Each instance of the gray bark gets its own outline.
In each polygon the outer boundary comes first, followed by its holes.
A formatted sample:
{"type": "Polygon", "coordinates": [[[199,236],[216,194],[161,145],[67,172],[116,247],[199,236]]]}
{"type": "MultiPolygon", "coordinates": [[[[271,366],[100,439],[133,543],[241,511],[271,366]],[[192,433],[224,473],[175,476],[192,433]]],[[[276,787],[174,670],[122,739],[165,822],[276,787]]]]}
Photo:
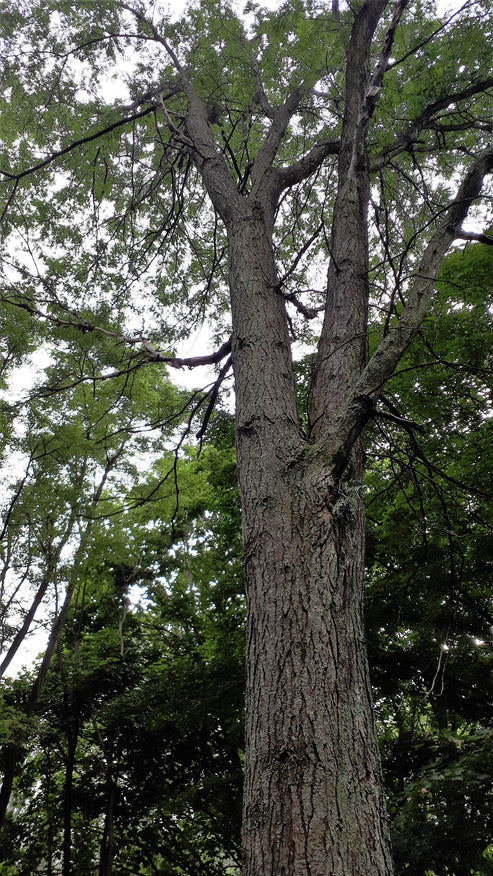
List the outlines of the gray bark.
{"type": "Polygon", "coordinates": [[[245,780],[243,837],[245,874],[390,874],[392,870],[374,729],[362,620],[364,527],[361,491],[357,488],[362,469],[360,452],[353,453],[350,481],[337,485],[331,464],[319,456],[312,460],[298,422],[284,302],[276,290],[276,276],[268,229],[253,209],[250,219],[231,229],[229,236],[233,329],[232,348],[237,398],[237,455],[243,514],[244,552],[248,604],[245,780]]]}

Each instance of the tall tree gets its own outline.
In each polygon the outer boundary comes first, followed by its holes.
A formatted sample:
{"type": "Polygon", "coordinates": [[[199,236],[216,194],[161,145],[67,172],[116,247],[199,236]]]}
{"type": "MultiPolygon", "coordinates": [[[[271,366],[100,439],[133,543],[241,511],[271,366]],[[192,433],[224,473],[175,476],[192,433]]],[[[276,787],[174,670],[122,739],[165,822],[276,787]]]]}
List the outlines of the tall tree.
{"type": "MultiPolygon", "coordinates": [[[[379,408],[382,390],[427,315],[440,263],[480,195],[493,163],[488,105],[493,84],[484,16],[491,4],[470,2],[443,20],[429,3],[366,0],[342,7],[290,0],[273,13],[248,3],[242,19],[229,4],[197,3],[176,25],[143,4],[90,0],[73,9],[59,2],[23,10],[4,3],[5,69],[3,176],[7,191],[2,219],[19,248],[7,243],[9,267],[3,301],[28,312],[56,332],[60,327],[115,341],[115,351],[127,346],[126,369],[151,361],[173,366],[222,363],[198,435],[204,434],[212,404],[233,363],[236,409],[236,449],[241,500],[247,611],[246,739],[243,840],[244,874],[391,874],[392,864],[373,720],[362,619],[364,541],[362,432],[379,408]],[[202,312],[216,321],[217,353],[184,361],[171,348],[202,312]],[[291,342],[297,336],[317,344],[305,419],[298,415],[291,342]],[[125,98],[110,105],[104,91],[129,45],[133,48],[125,98]],[[323,316],[317,340],[298,320],[323,316]],[[369,307],[381,312],[380,328],[368,338],[369,307]],[[325,293],[312,289],[321,266],[328,268],[325,293]]],[[[66,374],[51,390],[67,386],[66,374]]]]}

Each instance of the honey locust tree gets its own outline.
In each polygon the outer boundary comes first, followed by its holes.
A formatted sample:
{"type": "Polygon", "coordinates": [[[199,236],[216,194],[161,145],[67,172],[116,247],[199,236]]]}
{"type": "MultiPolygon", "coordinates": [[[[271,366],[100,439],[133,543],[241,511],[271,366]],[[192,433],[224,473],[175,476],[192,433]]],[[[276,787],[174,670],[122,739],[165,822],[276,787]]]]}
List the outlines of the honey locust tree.
{"type": "Polygon", "coordinates": [[[444,16],[429,2],[367,0],[348,3],[289,0],[271,11],[249,2],[241,14],[233,3],[193,2],[178,21],[152,4],[83,0],[77,6],[60,1],[3,6],[2,174],[6,272],[2,295],[5,307],[23,309],[53,332],[63,325],[95,338],[102,335],[126,356],[126,367],[215,364],[218,378],[202,396],[202,437],[215,399],[233,369],[236,413],[236,450],[241,501],[247,612],[246,746],[243,815],[244,874],[391,874],[392,865],[373,719],[362,619],[364,532],[362,484],[364,426],[379,414],[382,391],[427,314],[441,260],[454,241],[471,235],[483,238],[481,205],[493,163],[490,66],[491,2],[469,0],[444,16]],[[293,369],[293,344],[296,340],[314,350],[307,401],[300,415],[293,369]],[[206,319],[217,351],[187,359],[177,356],[178,343],[206,319]],[[466,217],[478,214],[475,233],[462,230],[466,217]]]}

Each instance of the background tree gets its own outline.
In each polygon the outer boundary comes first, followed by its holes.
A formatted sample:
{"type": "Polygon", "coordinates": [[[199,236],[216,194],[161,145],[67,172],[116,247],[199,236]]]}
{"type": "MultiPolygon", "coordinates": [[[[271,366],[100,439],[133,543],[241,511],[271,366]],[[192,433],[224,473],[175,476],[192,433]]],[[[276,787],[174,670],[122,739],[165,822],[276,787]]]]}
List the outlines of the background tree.
{"type": "Polygon", "coordinates": [[[3,688],[3,700],[11,717],[4,729],[3,742],[18,738],[19,727],[25,727],[23,757],[0,842],[0,861],[20,872],[32,871],[74,873],[126,871],[223,874],[239,864],[240,845],[244,667],[244,600],[241,591],[238,510],[213,524],[230,491],[236,492],[230,427],[227,447],[220,448],[222,427],[215,427],[216,447],[204,451],[199,464],[192,458],[181,478],[182,510],[173,525],[174,539],[169,543],[174,496],[158,485],[158,469],[148,476],[148,486],[154,481],[155,502],[135,509],[128,522],[138,546],[139,566],[129,565],[133,547],[122,543],[120,518],[95,523],[90,557],[81,573],[55,657],[33,717],[26,723],[25,706],[32,679],[28,674],[3,688]],[[124,614],[129,587],[138,588],[142,603],[124,614]],[[221,531],[234,528],[236,535],[220,548],[221,531]],[[207,543],[215,532],[214,546],[207,543]]]}
{"type": "MultiPolygon", "coordinates": [[[[485,4],[470,3],[444,21],[422,4],[368,0],[346,10],[288,1],[274,13],[249,6],[250,19],[240,19],[229,6],[196,5],[177,24],[149,15],[145,7],[90,2],[73,9],[32,5],[27,14],[5,4],[5,210],[7,276],[3,301],[39,320],[53,338],[60,329],[115,343],[109,373],[123,354],[126,372],[149,361],[180,365],[172,349],[198,313],[214,318],[218,352],[189,363],[221,363],[216,384],[203,398],[213,402],[232,364],[235,378],[236,450],[241,499],[247,609],[247,676],[245,778],[243,817],[244,873],[391,873],[392,869],[375,736],[362,624],[363,566],[362,431],[382,405],[381,393],[429,310],[440,263],[478,197],[493,163],[488,105],[491,80],[485,4]],[[304,424],[299,417],[291,351],[292,335],[314,340],[299,320],[323,313],[304,424]],[[107,78],[129,44],[136,59],[121,102],[105,99],[107,78]],[[328,262],[327,291],[315,292],[315,270],[328,262]],[[369,307],[381,314],[380,327],[368,335],[369,307]]],[[[60,372],[50,390],[67,388],[67,371],[60,372]]]]}
{"type": "Polygon", "coordinates": [[[438,278],[436,297],[418,341],[408,352],[385,392],[386,411],[382,411],[368,445],[367,490],[367,632],[393,838],[396,872],[487,873],[491,871],[491,656],[492,652],[491,549],[491,290],[493,283],[493,248],[479,244],[470,244],[446,257],[438,278]]]}

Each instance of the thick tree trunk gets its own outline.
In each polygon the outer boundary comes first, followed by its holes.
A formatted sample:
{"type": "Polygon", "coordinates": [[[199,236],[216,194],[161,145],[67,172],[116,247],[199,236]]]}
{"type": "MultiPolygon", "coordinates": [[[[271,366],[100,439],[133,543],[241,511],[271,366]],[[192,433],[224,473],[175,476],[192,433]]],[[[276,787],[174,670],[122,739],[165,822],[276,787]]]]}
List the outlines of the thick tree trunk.
{"type": "Polygon", "coordinates": [[[362,593],[364,525],[360,490],[353,484],[341,488],[337,501],[322,471],[311,471],[307,477],[290,476],[277,498],[260,512],[263,536],[254,553],[246,556],[248,607],[246,758],[244,829],[245,862],[243,876],[278,875],[288,876],[349,876],[392,873],[378,754],[376,744],[362,618],[362,593]]]}
{"type": "Polygon", "coordinates": [[[212,201],[227,228],[232,316],[232,353],[236,394],[236,446],[241,498],[248,611],[247,634],[246,750],[243,825],[244,876],[391,876],[392,866],[372,708],[362,619],[364,524],[361,489],[363,464],[359,436],[371,399],[352,399],[364,367],[368,298],[368,257],[366,219],[369,185],[365,140],[366,124],[372,108],[366,96],[370,42],[387,0],[368,0],[356,16],[348,51],[345,111],[340,147],[338,195],[334,214],[327,308],[313,383],[310,436],[303,436],[298,419],[285,303],[278,285],[272,242],[275,207],[285,182],[301,178],[304,164],[284,173],[272,165],[288,121],[298,105],[303,89],[297,89],[273,115],[272,125],[253,165],[249,195],[241,198],[207,128],[205,108],[189,84],[184,85],[189,103],[186,128],[195,145],[194,158],[212,201]]]}
{"type": "Polygon", "coordinates": [[[298,423],[284,303],[278,292],[269,233],[260,218],[252,215],[229,235],[233,320],[233,356],[236,384],[237,422],[237,454],[242,504],[248,612],[246,723],[246,763],[243,830],[244,876],[343,876],[392,873],[372,709],[362,619],[364,528],[361,492],[361,452],[355,450],[345,483],[334,482],[333,467],[319,456],[309,461],[306,451],[310,447],[298,423]]]}

